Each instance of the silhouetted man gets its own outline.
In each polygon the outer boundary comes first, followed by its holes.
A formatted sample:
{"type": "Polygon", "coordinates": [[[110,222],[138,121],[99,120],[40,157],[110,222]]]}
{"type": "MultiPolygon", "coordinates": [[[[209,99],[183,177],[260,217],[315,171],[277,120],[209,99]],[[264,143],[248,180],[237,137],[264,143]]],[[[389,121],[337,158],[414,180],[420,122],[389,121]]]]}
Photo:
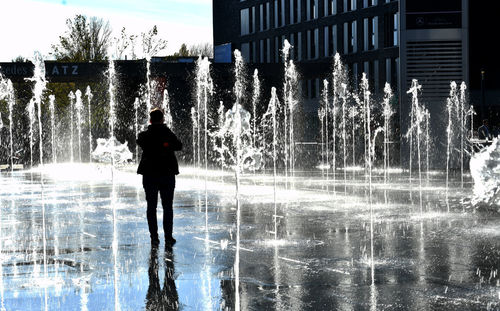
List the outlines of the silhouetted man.
{"type": "Polygon", "coordinates": [[[157,215],[156,211],[158,200],[158,193],[160,193],[164,213],[163,220],[163,225],[166,244],[172,244],[176,242],[172,235],[173,225],[173,200],[175,184],[175,176],[179,173],[177,160],[174,151],[182,150],[182,144],[175,135],[164,123],[164,116],[162,110],[155,109],[150,112],[150,124],[147,130],[140,133],[137,140],[137,144],[141,147],[143,151],[140,163],[138,167],[137,173],[143,175],[143,186],[145,191],[147,203],[147,217],[152,246],[159,246],[159,241],[157,223],[157,215]]]}
{"type": "Polygon", "coordinates": [[[478,138],[482,140],[487,140],[491,139],[491,137],[488,126],[488,120],[484,118],[483,123],[478,129],[478,138]]]}

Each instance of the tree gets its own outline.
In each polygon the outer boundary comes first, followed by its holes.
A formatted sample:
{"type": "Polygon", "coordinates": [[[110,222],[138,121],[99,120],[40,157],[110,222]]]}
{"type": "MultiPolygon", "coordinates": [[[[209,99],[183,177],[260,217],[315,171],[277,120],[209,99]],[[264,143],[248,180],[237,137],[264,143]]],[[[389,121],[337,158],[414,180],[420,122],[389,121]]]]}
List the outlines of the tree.
{"type": "Polygon", "coordinates": [[[59,43],[52,45],[52,50],[51,54],[59,61],[72,61],[76,62],[93,61],[101,61],[107,59],[107,52],[110,41],[111,29],[109,22],[97,17],[92,17],[88,18],[83,15],[77,15],[72,19],[66,19],[67,30],[64,35],[59,36],[59,43]]]}
{"type": "Polygon", "coordinates": [[[18,56],[14,59],[12,59],[12,62],[29,62],[29,60],[28,59],[24,57],[19,55],[20,56],[18,56]]]}
{"type": "Polygon", "coordinates": [[[167,45],[167,41],[163,39],[157,37],[158,33],[157,25],[154,25],[152,29],[146,33],[141,33],[142,48],[145,57],[151,57],[157,55],[157,53],[165,49],[167,45]]]}
{"type": "Polygon", "coordinates": [[[205,56],[211,58],[213,57],[213,46],[211,43],[205,42],[207,43],[202,43],[191,45],[189,47],[189,55],[192,56],[205,56]]]}
{"type": "Polygon", "coordinates": [[[136,57],[134,49],[135,45],[135,41],[137,37],[137,35],[128,35],[124,26],[121,31],[120,36],[114,39],[116,51],[115,54],[116,59],[122,59],[122,58],[127,51],[130,51],[131,55],[131,59],[136,59],[136,57]]]}
{"type": "Polygon", "coordinates": [[[185,57],[190,56],[190,52],[187,48],[186,44],[182,44],[178,52],[175,52],[173,56],[176,57],[185,57]]]}

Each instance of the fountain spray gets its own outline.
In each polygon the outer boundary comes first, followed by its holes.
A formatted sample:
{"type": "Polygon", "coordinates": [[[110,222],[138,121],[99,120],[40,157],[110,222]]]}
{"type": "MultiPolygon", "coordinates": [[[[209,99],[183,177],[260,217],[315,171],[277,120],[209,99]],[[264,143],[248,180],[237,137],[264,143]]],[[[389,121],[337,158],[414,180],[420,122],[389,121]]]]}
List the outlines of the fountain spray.
{"type": "MultiPolygon", "coordinates": [[[[40,52],[36,51],[33,58],[34,69],[34,73],[32,78],[25,79],[29,81],[35,82],[33,90],[33,97],[32,99],[33,103],[30,102],[29,106],[30,126],[30,132],[31,146],[32,144],[32,125],[34,122],[34,105],[36,104],[37,108],[39,140],[39,149],[40,165],[43,165],[43,140],[42,136],[43,132],[42,128],[41,113],[42,96],[44,91],[46,87],[47,82],[45,78],[45,64],[41,55],[40,52]]],[[[31,155],[31,166],[33,166],[33,161],[31,155]]],[[[31,149],[32,152],[32,146],[31,149]]]]}
{"type": "Polygon", "coordinates": [[[458,101],[457,90],[457,86],[454,81],[450,83],[450,95],[447,99],[448,124],[447,127],[447,149],[446,172],[446,188],[448,191],[449,181],[449,170],[453,147],[453,133],[454,135],[453,126],[453,108],[457,105],[456,102],[458,101]]]}
{"type": "Polygon", "coordinates": [[[165,122],[168,128],[169,127],[172,131],[173,129],[173,120],[171,112],[170,105],[169,94],[167,89],[165,89],[163,93],[162,109],[163,109],[164,114],[165,118],[165,122]]]}
{"type": "Polygon", "coordinates": [[[390,124],[391,118],[394,113],[390,102],[393,96],[392,90],[389,83],[386,83],[384,89],[384,96],[383,101],[382,108],[384,119],[384,182],[387,183],[388,173],[389,168],[390,164],[389,143],[390,124]]]}
{"type": "Polygon", "coordinates": [[[76,99],[75,106],[77,117],[77,123],[78,143],[78,157],[80,163],[81,161],[81,123],[82,125],[81,113],[83,109],[83,107],[82,94],[80,90],[76,90],[75,95],[76,99]]]}
{"type": "MultiPolygon", "coordinates": [[[[136,97],[134,102],[135,118],[135,125],[134,123],[135,135],[136,140],[137,142],[139,132],[138,123],[138,110],[140,106],[140,99],[137,97],[136,97]]],[[[139,161],[138,152],[139,154],[139,149],[137,144],[136,143],[135,153],[136,163],[140,162],[139,161]]]]}
{"type": "Polygon", "coordinates": [[[274,232],[275,240],[277,240],[277,186],[277,143],[278,145],[277,136],[277,108],[279,105],[279,101],[276,92],[276,88],[272,86],[271,93],[271,98],[266,112],[263,117],[264,121],[270,119],[272,123],[272,142],[273,174],[274,200],[274,226],[275,224],[274,232]]]}
{"type": "Polygon", "coordinates": [[[55,128],[55,96],[53,95],[49,95],[49,107],[51,123],[51,140],[52,152],[53,164],[57,163],[56,145],[55,141],[56,137],[55,128]]]}
{"type": "MultiPolygon", "coordinates": [[[[257,138],[256,140],[257,130],[256,125],[257,119],[257,115],[256,108],[258,101],[259,103],[260,95],[260,82],[257,69],[254,70],[253,81],[252,106],[252,146],[255,150],[257,147],[257,138]]],[[[253,168],[253,172],[255,175],[255,165],[253,168]]]]}
{"type": "Polygon", "coordinates": [[[285,175],[286,185],[288,188],[288,168],[291,172],[290,176],[293,176],[295,163],[295,148],[294,125],[294,112],[297,102],[296,97],[296,93],[298,89],[298,75],[293,61],[289,59],[290,51],[293,47],[287,40],[284,40],[282,54],[284,65],[284,82],[283,86],[284,106],[284,121],[285,151],[285,175]]]}
{"type": "Polygon", "coordinates": [[[91,107],[91,103],[93,96],[90,86],[87,86],[85,94],[87,96],[88,108],[88,121],[89,139],[89,161],[91,164],[92,160],[92,156],[91,156],[93,148],[92,147],[92,118],[91,107]]]}
{"type": "Polygon", "coordinates": [[[9,116],[8,115],[9,125],[10,151],[10,163],[11,173],[13,170],[13,165],[14,167],[13,161],[14,157],[13,146],[13,107],[15,103],[15,95],[13,86],[11,80],[6,78],[0,73],[0,99],[5,98],[8,104],[9,116]]]}
{"type": "Polygon", "coordinates": [[[75,99],[75,95],[72,90],[68,95],[70,102],[70,147],[70,162],[72,163],[74,162],[73,145],[73,131],[74,133],[73,124],[73,113],[74,107],[73,109],[75,99]]]}

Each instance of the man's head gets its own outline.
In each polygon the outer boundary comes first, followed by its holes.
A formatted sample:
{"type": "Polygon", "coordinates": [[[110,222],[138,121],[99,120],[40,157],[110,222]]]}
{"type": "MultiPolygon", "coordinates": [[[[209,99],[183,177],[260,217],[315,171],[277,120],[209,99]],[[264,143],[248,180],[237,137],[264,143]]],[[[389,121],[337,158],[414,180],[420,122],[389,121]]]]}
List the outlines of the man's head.
{"type": "Polygon", "coordinates": [[[164,116],[163,111],[158,108],[154,108],[150,113],[150,123],[153,124],[162,124],[164,121],[164,116]]]}
{"type": "Polygon", "coordinates": [[[489,126],[488,125],[488,119],[484,119],[483,121],[483,125],[489,126]]]}

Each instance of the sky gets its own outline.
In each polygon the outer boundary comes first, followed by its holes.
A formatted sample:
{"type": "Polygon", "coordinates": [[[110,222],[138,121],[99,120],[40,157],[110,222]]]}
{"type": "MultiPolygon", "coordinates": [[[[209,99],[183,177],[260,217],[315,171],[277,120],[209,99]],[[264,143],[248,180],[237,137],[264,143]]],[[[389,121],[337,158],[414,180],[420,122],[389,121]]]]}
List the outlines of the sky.
{"type": "Polygon", "coordinates": [[[31,59],[35,51],[40,51],[46,59],[50,59],[51,45],[58,43],[58,37],[64,33],[66,29],[65,20],[79,14],[99,17],[110,22],[114,35],[118,36],[123,26],[128,33],[138,35],[151,29],[156,24],[158,28],[158,36],[168,41],[167,49],[158,55],[167,55],[178,51],[182,43],[191,44],[212,42],[212,0],[0,0],[1,13],[0,20],[0,62],[10,62],[18,56],[31,59]]]}

